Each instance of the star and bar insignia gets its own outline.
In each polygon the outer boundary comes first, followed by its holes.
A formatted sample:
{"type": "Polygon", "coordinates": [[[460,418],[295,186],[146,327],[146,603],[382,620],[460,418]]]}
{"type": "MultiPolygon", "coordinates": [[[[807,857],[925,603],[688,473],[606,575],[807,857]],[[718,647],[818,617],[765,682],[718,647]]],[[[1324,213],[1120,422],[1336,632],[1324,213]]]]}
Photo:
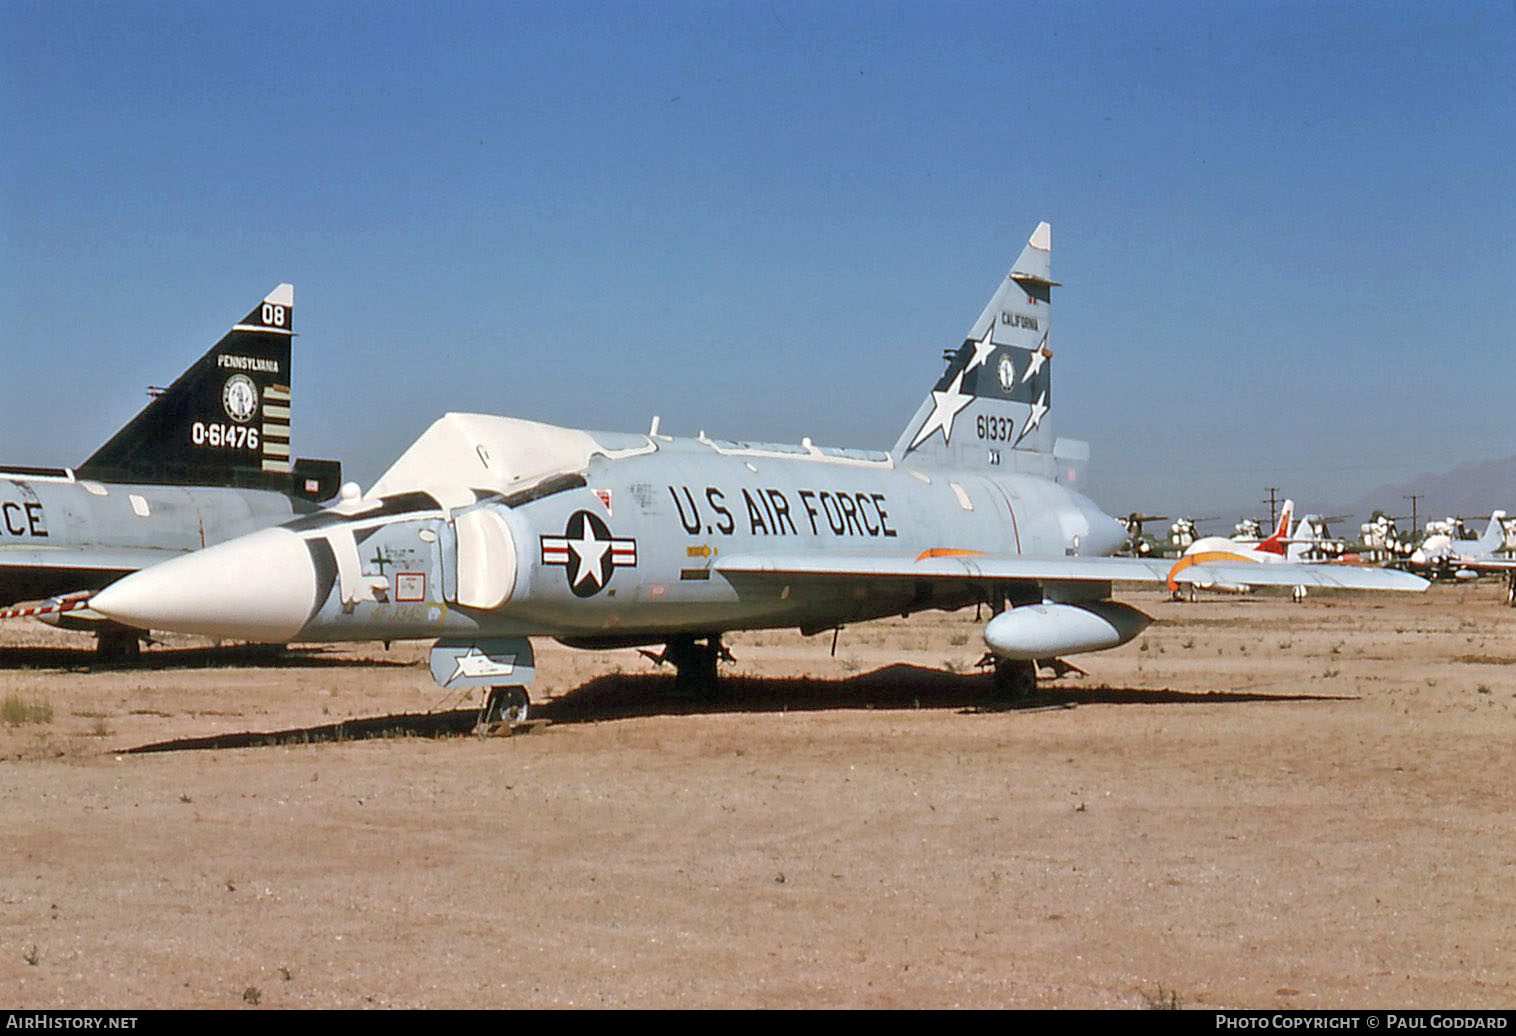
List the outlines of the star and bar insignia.
{"type": "Polygon", "coordinates": [[[540,536],[541,560],[544,565],[564,566],[570,590],[578,597],[590,597],[605,587],[617,567],[635,567],[637,563],[637,547],[635,538],[614,537],[605,521],[592,511],[579,510],[569,516],[563,536],[540,536]]]}

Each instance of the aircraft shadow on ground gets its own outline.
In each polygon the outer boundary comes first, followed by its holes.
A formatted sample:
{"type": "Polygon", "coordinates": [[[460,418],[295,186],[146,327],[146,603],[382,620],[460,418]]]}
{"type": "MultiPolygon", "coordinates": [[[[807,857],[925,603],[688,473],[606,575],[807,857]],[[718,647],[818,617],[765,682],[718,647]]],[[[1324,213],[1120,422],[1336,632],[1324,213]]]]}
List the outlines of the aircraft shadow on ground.
{"type": "MultiPolygon", "coordinates": [[[[1023,701],[1007,702],[996,695],[989,675],[951,673],[902,663],[844,679],[752,677],[724,677],[718,698],[697,699],[677,689],[672,674],[604,675],[532,708],[531,720],[559,724],[589,723],[658,716],[858,710],[954,710],[963,714],[996,713],[1072,708],[1079,705],[1234,704],[1356,700],[1355,696],[1211,690],[1201,691],[1060,684],[1047,686],[1023,701]]],[[[476,706],[440,712],[399,714],[352,719],[336,723],[266,732],[245,732],[174,740],[125,749],[126,753],[254,747],[404,737],[457,737],[473,733],[479,711],[476,706]]]]}
{"type": "Polygon", "coordinates": [[[263,732],[241,732],[159,742],[122,750],[120,754],[139,754],[174,751],[262,747],[403,737],[425,737],[438,738],[463,736],[473,731],[480,711],[477,707],[440,712],[399,714],[351,719],[330,724],[263,732]]]}
{"type": "Polygon", "coordinates": [[[245,644],[188,648],[160,648],[144,652],[137,660],[106,663],[98,659],[93,648],[80,647],[28,646],[0,647],[0,669],[58,669],[74,671],[129,671],[138,672],[206,668],[294,668],[405,667],[409,662],[346,657],[328,653],[328,649],[319,646],[290,648],[278,645],[245,644]]]}
{"type": "Polygon", "coordinates": [[[1188,691],[1148,688],[1120,688],[1072,681],[1042,685],[1034,695],[1015,702],[1005,700],[994,691],[992,678],[986,673],[956,673],[906,664],[897,664],[843,679],[724,676],[718,697],[699,700],[677,690],[672,676],[657,674],[601,676],[533,709],[532,715],[558,724],[663,715],[883,709],[950,709],[967,713],[1024,711],[1091,704],[1215,704],[1352,699],[1339,696],[1232,691],[1188,691]]]}

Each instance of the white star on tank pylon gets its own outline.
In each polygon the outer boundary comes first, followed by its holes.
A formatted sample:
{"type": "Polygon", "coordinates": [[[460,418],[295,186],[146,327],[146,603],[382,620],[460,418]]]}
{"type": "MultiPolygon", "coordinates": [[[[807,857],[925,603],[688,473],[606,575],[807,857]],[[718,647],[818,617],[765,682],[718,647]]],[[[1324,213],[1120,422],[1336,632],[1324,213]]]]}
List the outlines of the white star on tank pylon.
{"type": "Polygon", "coordinates": [[[455,669],[446,682],[450,683],[460,675],[473,678],[511,675],[517,655],[513,654],[496,659],[482,651],[474,645],[468,652],[455,657],[455,669]]]}

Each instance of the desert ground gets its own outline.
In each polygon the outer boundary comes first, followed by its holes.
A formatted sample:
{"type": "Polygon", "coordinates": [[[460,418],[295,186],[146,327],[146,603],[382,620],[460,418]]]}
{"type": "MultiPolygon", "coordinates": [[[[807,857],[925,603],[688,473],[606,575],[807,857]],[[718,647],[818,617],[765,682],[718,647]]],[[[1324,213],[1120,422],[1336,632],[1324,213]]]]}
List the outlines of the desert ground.
{"type": "Polygon", "coordinates": [[[1006,708],[979,670],[981,621],[970,610],[846,628],[837,639],[771,631],[731,637],[736,662],[718,702],[688,700],[637,651],[587,654],[540,642],[533,726],[510,737],[471,737],[472,702],[444,698],[426,674],[424,644],[297,648],[283,654],[170,637],[129,668],[95,666],[89,638],[22,622],[0,628],[0,861],[0,1006],[11,1008],[564,1007],[1505,1007],[1516,1005],[1516,622],[1495,583],[1435,587],[1425,595],[1212,597],[1191,605],[1142,591],[1120,594],[1158,620],[1136,642],[1076,660],[1088,673],[1046,681],[1036,700],[1006,708]]]}

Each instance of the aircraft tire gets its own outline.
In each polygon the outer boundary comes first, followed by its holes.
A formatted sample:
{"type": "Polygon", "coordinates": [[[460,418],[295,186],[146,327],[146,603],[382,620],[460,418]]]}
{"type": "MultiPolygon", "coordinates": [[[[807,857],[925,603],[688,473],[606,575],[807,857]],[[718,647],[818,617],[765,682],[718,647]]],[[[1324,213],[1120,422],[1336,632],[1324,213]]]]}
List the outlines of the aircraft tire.
{"type": "Polygon", "coordinates": [[[995,663],[994,684],[996,694],[1003,699],[1013,701],[1024,699],[1036,692],[1036,664],[1029,660],[1012,660],[1000,659],[995,663]]]}
{"type": "Polygon", "coordinates": [[[716,697],[719,689],[717,666],[721,653],[719,640],[713,637],[704,643],[698,643],[692,638],[681,638],[668,644],[665,658],[676,667],[675,689],[679,694],[702,700],[709,700],[716,697]]]}
{"type": "Polygon", "coordinates": [[[136,662],[140,657],[141,643],[136,634],[117,631],[98,633],[96,652],[99,661],[114,664],[136,662]]]}
{"type": "Polygon", "coordinates": [[[525,722],[530,711],[530,698],[525,688],[517,686],[490,687],[487,703],[482,714],[481,723],[484,727],[494,723],[502,723],[513,726],[525,722]]]}
{"type": "Polygon", "coordinates": [[[501,703],[501,717],[503,721],[513,725],[522,723],[527,719],[530,708],[530,701],[526,689],[522,687],[510,687],[504,689],[503,699],[501,703]]]}

